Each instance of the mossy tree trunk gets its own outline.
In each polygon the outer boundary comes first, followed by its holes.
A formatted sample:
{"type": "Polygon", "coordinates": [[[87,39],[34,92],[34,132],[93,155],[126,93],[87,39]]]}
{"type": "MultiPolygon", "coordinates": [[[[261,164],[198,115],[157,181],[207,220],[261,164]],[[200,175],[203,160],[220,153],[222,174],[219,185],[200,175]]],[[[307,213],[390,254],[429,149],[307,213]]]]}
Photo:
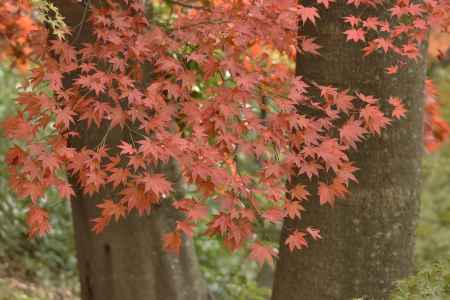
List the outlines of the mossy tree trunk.
{"type": "MultiPolygon", "coordinates": [[[[78,265],[81,287],[81,300],[202,300],[208,298],[206,286],[201,276],[195,252],[191,241],[184,240],[180,257],[163,251],[162,236],[166,233],[172,231],[179,216],[171,207],[166,198],[159,207],[154,207],[150,215],[141,217],[136,214],[131,215],[119,223],[113,222],[99,236],[92,232],[92,219],[98,217],[100,212],[96,205],[106,198],[115,199],[119,197],[118,192],[113,189],[104,189],[92,197],[83,196],[75,176],[69,179],[75,188],[76,195],[72,201],[72,207],[78,265]]],[[[77,46],[86,43],[95,43],[85,22],[89,14],[89,9],[84,17],[85,7],[81,1],[63,0],[53,0],[54,4],[58,7],[66,22],[71,27],[82,31],[73,35],[77,40],[72,42],[77,46]]],[[[78,149],[85,147],[95,147],[105,134],[108,125],[103,123],[100,129],[93,126],[88,128],[82,123],[77,123],[72,129],[81,135],[77,138],[71,138],[70,145],[78,149]]],[[[106,145],[112,149],[130,134],[116,127],[108,135],[106,145]]],[[[178,183],[176,187],[178,196],[182,196],[182,185],[177,174],[175,164],[160,167],[170,179],[178,183]]],[[[66,87],[70,86],[70,78],[65,78],[66,87]]],[[[89,2],[95,5],[95,1],[89,2]]]]}
{"type": "MultiPolygon", "coordinates": [[[[272,300],[294,299],[315,300],[335,299],[346,300],[360,297],[364,299],[387,299],[395,281],[410,274],[413,269],[413,261],[416,219],[418,214],[418,206],[422,145],[422,124],[425,70],[424,59],[411,63],[395,75],[386,75],[385,68],[395,63],[395,57],[377,52],[364,58],[359,45],[345,41],[343,17],[361,12],[361,8],[355,9],[339,1],[328,10],[321,10],[321,17],[317,22],[317,26],[308,25],[304,28],[309,36],[317,37],[317,43],[323,46],[318,57],[298,55],[297,60],[297,74],[321,84],[330,85],[344,89],[348,88],[383,99],[393,96],[401,97],[408,108],[407,118],[395,122],[378,137],[373,137],[363,143],[356,153],[351,153],[351,158],[361,170],[356,173],[360,184],[351,185],[351,195],[339,201],[334,209],[320,206],[316,197],[305,203],[306,211],[301,220],[287,221],[284,225],[281,238],[279,259],[275,275],[272,300]],[[323,240],[310,243],[309,248],[291,253],[284,243],[289,229],[313,226],[321,230],[323,240]]],[[[390,13],[385,9],[366,9],[365,16],[380,16],[390,13]]]]}

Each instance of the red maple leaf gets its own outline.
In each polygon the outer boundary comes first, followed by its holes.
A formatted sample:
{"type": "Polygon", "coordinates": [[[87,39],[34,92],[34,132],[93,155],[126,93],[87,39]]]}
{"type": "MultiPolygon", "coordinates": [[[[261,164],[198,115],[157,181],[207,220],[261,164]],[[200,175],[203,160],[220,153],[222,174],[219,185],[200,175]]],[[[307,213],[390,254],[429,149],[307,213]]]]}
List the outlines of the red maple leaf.
{"type": "Polygon", "coordinates": [[[177,231],[169,233],[165,234],[163,238],[164,248],[167,251],[172,252],[178,255],[180,254],[180,250],[182,241],[180,235],[177,231]]]}
{"type": "Polygon", "coordinates": [[[77,114],[76,113],[68,107],[63,108],[65,109],[61,109],[56,112],[56,120],[55,124],[58,125],[63,125],[63,128],[68,129],[71,122],[72,124],[74,121],[73,117],[77,114]]]}
{"type": "Polygon", "coordinates": [[[292,195],[292,196],[298,200],[302,201],[303,200],[307,200],[310,193],[306,190],[306,186],[297,184],[291,191],[292,195]]]}
{"type": "Polygon", "coordinates": [[[131,155],[135,153],[136,151],[131,144],[128,143],[124,141],[122,141],[120,146],[119,144],[118,148],[120,148],[122,150],[120,154],[127,155],[131,155]]]}
{"type": "Polygon", "coordinates": [[[399,67],[396,65],[391,66],[386,68],[386,73],[392,75],[392,74],[396,74],[398,71],[399,67]]]}
{"type": "Polygon", "coordinates": [[[273,223],[277,223],[283,220],[283,219],[286,215],[286,213],[283,209],[279,208],[271,208],[264,213],[263,217],[267,220],[273,223]]]}
{"type": "Polygon", "coordinates": [[[187,210],[187,214],[189,219],[195,222],[196,221],[206,218],[208,215],[208,208],[201,204],[197,203],[187,210]]]}
{"type": "Polygon", "coordinates": [[[58,182],[57,186],[56,186],[60,196],[64,199],[70,200],[72,196],[76,195],[75,194],[75,193],[72,188],[72,187],[68,182],[64,181],[59,181],[61,182],[58,182]]]}
{"type": "Polygon", "coordinates": [[[335,193],[333,189],[328,185],[322,182],[319,182],[319,191],[318,189],[320,204],[323,205],[327,203],[328,203],[332,206],[334,206],[335,198],[335,193]]]}
{"type": "Polygon", "coordinates": [[[365,41],[365,36],[366,32],[363,29],[359,28],[354,28],[347,30],[343,33],[348,37],[346,37],[347,41],[352,41],[356,42],[361,41],[365,41]]]}
{"type": "Polygon", "coordinates": [[[307,21],[313,22],[311,23],[315,24],[316,18],[320,18],[317,8],[313,7],[306,7],[302,5],[299,5],[299,9],[300,17],[304,25],[307,21]]]}
{"type": "Polygon", "coordinates": [[[321,48],[323,48],[322,47],[314,42],[315,40],[315,38],[305,38],[301,40],[300,46],[303,51],[314,55],[320,55],[320,54],[317,50],[321,48]]]}
{"type": "Polygon", "coordinates": [[[288,247],[290,251],[292,251],[296,249],[302,249],[302,247],[308,247],[308,244],[305,238],[305,233],[296,230],[291,234],[290,234],[288,238],[285,241],[285,243],[288,247]]]}
{"type": "Polygon", "coordinates": [[[172,190],[172,186],[171,184],[166,178],[163,174],[148,174],[138,179],[138,182],[143,183],[145,192],[152,192],[157,195],[159,196],[163,196],[164,197],[169,195],[172,190]]]}
{"type": "Polygon", "coordinates": [[[320,234],[320,230],[319,229],[315,229],[311,227],[308,227],[306,230],[309,234],[314,240],[317,240],[322,238],[320,234]]]}
{"type": "Polygon", "coordinates": [[[319,4],[322,4],[325,8],[329,8],[331,2],[332,3],[333,3],[337,0],[317,0],[315,1],[319,4]]]}
{"type": "Polygon", "coordinates": [[[344,17],[344,22],[349,24],[353,27],[357,26],[361,21],[361,19],[352,15],[349,15],[351,16],[344,17]]]}
{"type": "Polygon", "coordinates": [[[114,217],[117,222],[121,217],[125,217],[126,211],[126,207],[119,203],[116,203],[109,199],[108,199],[97,205],[96,204],[97,207],[102,209],[102,215],[109,218],[110,217],[114,217]]]}
{"type": "Polygon", "coordinates": [[[30,182],[31,181],[27,181],[21,184],[22,189],[20,195],[23,197],[30,197],[33,203],[36,203],[38,199],[44,195],[44,187],[40,182],[36,181],[30,182]]]}
{"type": "Polygon", "coordinates": [[[272,267],[274,266],[273,257],[277,257],[277,254],[273,248],[269,246],[266,246],[258,242],[256,242],[252,244],[251,249],[250,258],[254,260],[261,266],[266,262],[272,267]]]}
{"type": "Polygon", "coordinates": [[[402,102],[400,98],[396,97],[390,97],[388,100],[388,101],[394,108],[393,112],[392,113],[392,117],[399,119],[400,119],[406,116],[406,113],[407,111],[402,102]]]}
{"type": "Polygon", "coordinates": [[[176,230],[177,230],[184,233],[185,234],[190,238],[192,238],[194,234],[193,230],[194,226],[194,224],[186,220],[182,221],[177,221],[176,226],[176,230]]]}
{"type": "Polygon", "coordinates": [[[355,98],[355,97],[348,94],[348,90],[344,90],[337,93],[336,97],[334,98],[334,102],[336,106],[340,111],[345,112],[349,112],[353,107],[353,101],[355,98]]]}
{"type": "Polygon", "coordinates": [[[367,131],[363,126],[362,121],[351,118],[343,125],[339,132],[340,134],[340,138],[343,143],[352,147],[352,148],[356,149],[356,143],[360,142],[365,134],[367,133],[367,131]]]}
{"type": "Polygon", "coordinates": [[[29,237],[32,238],[36,236],[36,235],[43,236],[50,230],[50,225],[48,221],[48,213],[43,209],[37,206],[32,206],[28,211],[26,221],[30,229],[29,233],[29,237]]]}
{"type": "Polygon", "coordinates": [[[303,206],[297,201],[290,201],[285,203],[285,207],[287,215],[288,217],[292,219],[299,218],[301,217],[301,211],[303,211],[305,210],[303,206]]]}
{"type": "Polygon", "coordinates": [[[390,119],[387,118],[380,110],[376,105],[369,105],[367,106],[361,110],[361,116],[362,116],[364,120],[366,125],[370,132],[378,134],[378,135],[381,134],[381,129],[385,127],[389,124],[390,124],[390,119]]]}
{"type": "Polygon", "coordinates": [[[122,168],[113,168],[110,170],[111,174],[106,181],[111,182],[112,182],[114,188],[115,188],[121,184],[122,184],[126,183],[128,178],[130,175],[130,174],[129,170],[122,168]]]}

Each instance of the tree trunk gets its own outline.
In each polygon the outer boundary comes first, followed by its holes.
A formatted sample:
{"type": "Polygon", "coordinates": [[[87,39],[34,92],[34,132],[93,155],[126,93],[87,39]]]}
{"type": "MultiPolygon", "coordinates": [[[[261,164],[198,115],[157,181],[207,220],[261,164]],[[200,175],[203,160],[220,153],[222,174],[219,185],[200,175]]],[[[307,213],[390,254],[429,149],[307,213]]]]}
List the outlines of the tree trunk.
{"type": "MultiPolygon", "coordinates": [[[[171,206],[168,199],[164,199],[159,207],[153,207],[150,216],[131,215],[119,223],[113,222],[99,236],[92,232],[92,219],[98,217],[100,212],[96,205],[106,198],[117,199],[120,195],[112,189],[104,189],[90,198],[83,195],[75,177],[68,178],[74,187],[76,195],[72,201],[72,206],[79,274],[81,285],[81,299],[86,300],[201,300],[208,298],[206,286],[201,276],[196,255],[191,241],[184,239],[180,256],[167,253],[163,250],[162,236],[174,229],[178,215],[171,206]]],[[[65,18],[65,22],[76,31],[71,37],[75,45],[94,41],[87,25],[89,10],[85,10],[83,3],[67,0],[53,0],[65,18]]],[[[69,141],[71,146],[80,149],[85,146],[95,147],[105,134],[107,126],[87,128],[80,123],[70,130],[80,133],[80,138],[73,138],[69,141]]],[[[127,134],[117,127],[109,133],[106,143],[108,147],[114,148],[127,134]]],[[[162,167],[170,179],[177,182],[177,197],[182,195],[182,185],[177,174],[175,165],[171,164],[162,167]]],[[[71,83],[67,77],[64,83],[71,83]]]]}
{"type": "MultiPolygon", "coordinates": [[[[378,137],[373,137],[363,143],[351,158],[361,170],[357,173],[359,183],[350,187],[351,195],[337,203],[336,208],[321,207],[316,196],[304,204],[307,210],[301,220],[285,222],[282,233],[279,259],[275,276],[272,300],[297,299],[313,300],[332,299],[346,300],[360,297],[364,299],[387,299],[395,281],[410,274],[413,269],[413,261],[416,219],[418,214],[419,187],[422,149],[422,124],[425,70],[424,59],[408,65],[396,75],[385,74],[385,68],[396,62],[394,56],[376,53],[364,58],[360,46],[345,41],[343,18],[363,9],[354,9],[340,1],[332,5],[329,10],[322,10],[316,27],[308,25],[304,28],[308,36],[317,37],[317,43],[323,46],[320,57],[297,56],[297,74],[323,85],[332,85],[343,89],[348,88],[383,99],[393,95],[402,98],[408,108],[407,118],[395,122],[378,137]],[[321,230],[323,240],[311,243],[307,249],[290,252],[284,243],[288,233],[288,228],[304,228],[311,225],[321,230]]],[[[382,16],[390,13],[384,9],[366,9],[365,16],[382,16]]]]}
{"type": "Polygon", "coordinates": [[[167,253],[163,250],[162,235],[172,230],[177,216],[169,205],[163,205],[153,210],[149,216],[130,215],[123,221],[119,223],[112,222],[100,235],[93,234],[90,220],[98,216],[98,209],[94,206],[99,203],[93,199],[84,199],[78,195],[72,202],[78,264],[81,284],[82,300],[176,300],[207,299],[207,292],[201,277],[196,256],[191,241],[185,241],[179,256],[167,253]]]}

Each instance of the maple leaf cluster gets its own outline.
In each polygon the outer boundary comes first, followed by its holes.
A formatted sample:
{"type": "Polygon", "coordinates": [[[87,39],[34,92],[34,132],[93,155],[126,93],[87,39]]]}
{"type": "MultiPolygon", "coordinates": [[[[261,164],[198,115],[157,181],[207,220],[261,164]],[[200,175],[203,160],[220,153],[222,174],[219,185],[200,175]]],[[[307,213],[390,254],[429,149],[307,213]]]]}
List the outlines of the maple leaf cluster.
{"type": "Polygon", "coordinates": [[[22,71],[26,71],[28,64],[28,59],[32,51],[32,47],[30,39],[30,34],[38,28],[32,18],[32,9],[30,3],[26,0],[5,0],[1,2],[0,11],[0,60],[3,61],[7,59],[11,61],[12,66],[22,71]]]}
{"type": "Polygon", "coordinates": [[[441,111],[440,104],[437,100],[437,92],[436,88],[431,80],[427,80],[425,88],[425,117],[424,124],[425,130],[424,135],[425,145],[428,151],[431,152],[435,151],[440,148],[443,142],[447,140],[450,133],[450,129],[449,125],[442,116],[441,111]]]}
{"type": "MultiPolygon", "coordinates": [[[[272,263],[277,252],[254,235],[258,225],[265,222],[280,223],[285,218],[300,218],[304,209],[302,205],[316,189],[321,203],[333,206],[337,199],[346,197],[350,182],[358,182],[355,173],[358,169],[349,159],[348,152],[357,149],[359,143],[371,135],[379,135],[393,120],[408,116],[399,94],[385,99],[340,87],[319,84],[295,75],[292,61],[295,55],[318,56],[322,47],[315,42],[315,37],[302,34],[302,26],[319,22],[321,10],[333,9],[333,1],[320,0],[308,6],[298,4],[296,0],[232,1],[213,1],[202,10],[182,6],[177,9],[177,17],[169,30],[146,18],[141,1],[134,0],[109,1],[101,7],[89,6],[89,28],[95,42],[76,47],[68,41],[47,37],[43,29],[40,35],[41,47],[34,51],[40,62],[32,74],[30,91],[16,99],[23,109],[3,123],[6,136],[17,141],[6,156],[12,187],[19,196],[30,200],[29,222],[31,235],[43,234],[49,229],[47,213],[41,208],[46,189],[56,188],[62,197],[69,199],[75,195],[74,186],[67,182],[64,172],[76,180],[80,195],[91,197],[106,191],[115,191],[99,205],[100,214],[93,222],[93,230],[100,232],[113,220],[118,221],[134,211],[144,215],[163,201],[168,201],[185,216],[164,239],[165,249],[178,253],[183,235],[193,237],[197,223],[208,222],[208,230],[202,234],[220,237],[231,250],[250,244],[251,257],[260,262],[272,263]],[[184,184],[197,187],[194,197],[174,200],[178,182],[163,167],[172,164],[184,184]],[[239,165],[238,155],[258,165],[254,172],[244,172],[239,165]],[[78,144],[86,131],[102,133],[89,138],[89,143],[78,144]],[[41,85],[49,85],[52,96],[40,89],[41,85]],[[293,182],[311,182],[308,186],[293,182]]],[[[399,65],[386,67],[393,77],[407,60],[418,60],[420,53],[419,48],[430,26],[443,26],[438,15],[448,11],[448,2],[429,0],[421,4],[400,0],[392,4],[371,0],[349,0],[346,4],[358,7],[392,5],[388,18],[398,19],[397,26],[375,17],[343,16],[342,20],[349,28],[344,33],[348,42],[367,43],[361,55],[370,55],[373,51],[393,52],[399,56],[399,65]]],[[[321,238],[318,228],[295,229],[285,242],[291,250],[308,247],[308,240],[321,238]]]]}
{"type": "MultiPolygon", "coordinates": [[[[345,17],[344,21],[350,28],[344,32],[346,36],[347,41],[358,42],[364,45],[363,51],[365,56],[369,55],[377,51],[380,51],[387,55],[398,55],[397,64],[386,67],[386,72],[391,75],[397,73],[401,67],[406,66],[406,61],[413,60],[417,60],[421,55],[419,47],[428,36],[428,31],[433,28],[438,28],[438,30],[448,30],[448,13],[449,1],[425,1],[420,3],[408,0],[397,1],[388,8],[389,13],[384,16],[384,18],[372,16],[365,17],[350,15],[345,17]]],[[[382,1],[371,1],[366,1],[369,6],[374,6],[381,5],[382,1]]],[[[358,7],[361,3],[357,1],[352,4],[358,7]]]]}

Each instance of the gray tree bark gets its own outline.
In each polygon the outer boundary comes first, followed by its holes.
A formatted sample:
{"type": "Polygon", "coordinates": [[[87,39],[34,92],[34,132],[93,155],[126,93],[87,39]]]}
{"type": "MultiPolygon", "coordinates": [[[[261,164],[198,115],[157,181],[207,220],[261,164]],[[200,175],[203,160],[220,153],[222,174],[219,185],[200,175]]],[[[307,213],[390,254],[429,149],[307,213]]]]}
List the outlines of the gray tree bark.
{"type": "Polygon", "coordinates": [[[136,215],[130,216],[120,223],[112,222],[99,236],[92,232],[90,220],[98,216],[98,209],[94,206],[99,203],[96,199],[85,199],[77,193],[77,197],[72,200],[72,204],[78,264],[81,286],[81,295],[83,300],[175,300],[208,299],[207,292],[201,276],[195,252],[191,241],[185,240],[179,256],[167,253],[163,250],[162,239],[163,234],[173,230],[177,216],[169,205],[164,205],[152,210],[151,215],[141,217],[136,215]]]}
{"type": "MultiPolygon", "coordinates": [[[[207,289],[200,272],[196,255],[191,241],[184,239],[180,256],[167,253],[163,250],[162,237],[165,233],[172,231],[179,216],[171,207],[167,198],[163,200],[161,206],[153,208],[150,216],[131,215],[119,223],[113,222],[99,236],[92,232],[92,219],[99,216],[99,209],[95,206],[106,198],[117,199],[119,195],[112,189],[106,189],[90,198],[83,195],[75,177],[71,177],[70,181],[75,188],[76,195],[71,203],[74,224],[78,267],[81,285],[81,300],[199,300],[208,299],[207,289]]],[[[66,0],[53,0],[54,4],[58,7],[66,22],[72,28],[81,29],[81,33],[73,35],[75,45],[95,42],[85,22],[89,13],[81,2],[66,0]]],[[[71,146],[80,149],[85,146],[95,147],[104,135],[107,128],[106,124],[100,128],[93,127],[87,128],[79,122],[72,130],[79,132],[81,137],[69,140],[71,146]]],[[[111,131],[106,142],[108,147],[114,147],[129,134],[117,128],[111,131]]],[[[171,180],[178,182],[176,188],[178,196],[182,195],[182,188],[174,164],[161,167],[171,180]]]]}
{"type": "MultiPolygon", "coordinates": [[[[425,70],[424,58],[417,63],[411,63],[394,76],[386,74],[384,69],[396,61],[392,55],[374,54],[364,58],[358,45],[346,42],[342,17],[357,13],[354,9],[338,0],[329,10],[322,10],[316,27],[307,25],[305,29],[309,36],[317,37],[317,43],[323,46],[320,57],[297,56],[297,74],[321,84],[329,84],[343,89],[349,88],[384,99],[390,96],[399,96],[404,100],[408,108],[407,118],[395,122],[378,137],[372,137],[363,143],[357,152],[350,155],[360,169],[357,173],[359,184],[351,186],[351,195],[343,200],[339,200],[335,208],[321,207],[316,196],[305,203],[306,211],[301,220],[285,222],[280,243],[280,251],[273,288],[272,300],[298,299],[313,300],[335,299],[346,300],[360,297],[364,299],[387,299],[395,281],[412,273],[416,220],[418,213],[418,205],[422,147],[422,124],[425,70]],[[321,230],[323,240],[311,243],[308,249],[290,252],[284,243],[288,233],[294,228],[302,228],[313,225],[321,230]]],[[[365,16],[380,16],[390,13],[384,9],[367,9],[365,16]]]]}

